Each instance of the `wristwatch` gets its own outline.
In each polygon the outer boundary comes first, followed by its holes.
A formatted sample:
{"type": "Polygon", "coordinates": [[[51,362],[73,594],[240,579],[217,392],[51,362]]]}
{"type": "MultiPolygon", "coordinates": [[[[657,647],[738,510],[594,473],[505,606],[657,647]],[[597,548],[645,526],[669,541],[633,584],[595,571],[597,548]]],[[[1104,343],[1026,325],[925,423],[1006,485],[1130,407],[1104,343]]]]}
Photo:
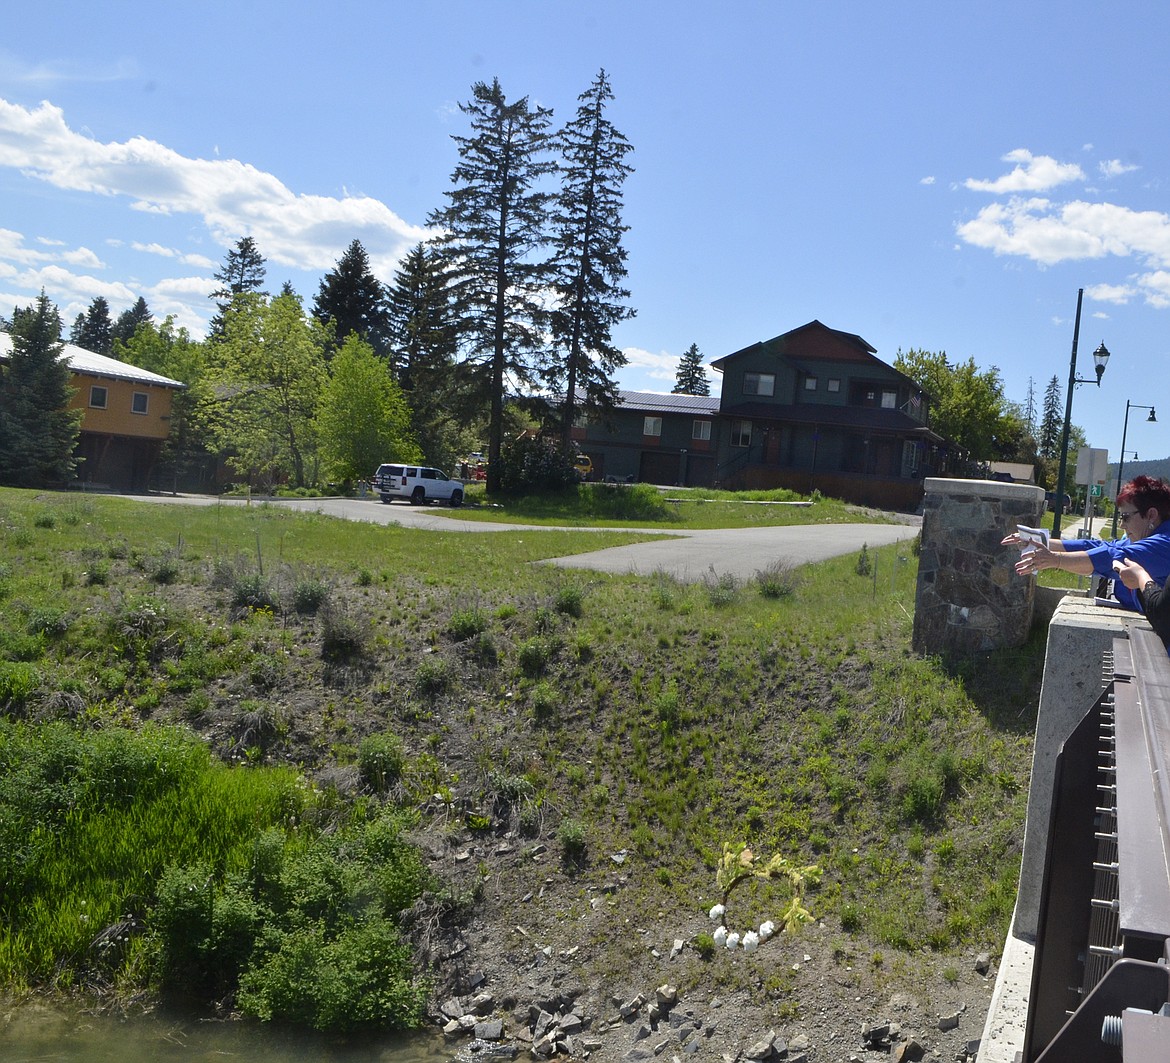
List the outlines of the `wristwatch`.
{"type": "Polygon", "coordinates": [[[1158,585],[1154,579],[1149,579],[1144,585],[1142,589],[1142,593],[1143,599],[1146,595],[1150,594],[1158,589],[1158,585]]]}

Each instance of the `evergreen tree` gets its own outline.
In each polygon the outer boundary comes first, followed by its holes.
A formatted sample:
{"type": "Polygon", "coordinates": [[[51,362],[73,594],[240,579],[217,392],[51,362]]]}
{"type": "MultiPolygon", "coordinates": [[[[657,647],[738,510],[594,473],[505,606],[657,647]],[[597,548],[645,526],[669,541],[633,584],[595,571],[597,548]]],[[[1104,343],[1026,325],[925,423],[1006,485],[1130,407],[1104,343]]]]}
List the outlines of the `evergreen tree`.
{"type": "Polygon", "coordinates": [[[442,251],[449,274],[460,343],[473,379],[489,404],[488,491],[498,490],[506,390],[533,382],[534,359],[543,351],[548,316],[544,306],[551,271],[545,254],[547,211],[550,195],[537,187],[556,167],[548,152],[549,109],[530,106],[527,97],[509,104],[497,79],[490,84],[475,83],[472,100],[459,108],[470,117],[472,137],[454,137],[461,155],[452,176],[453,189],[447,192],[448,206],[431,213],[427,223],[441,232],[434,242],[442,251]]]}
{"type": "Polygon", "coordinates": [[[266,263],[252,236],[241,237],[235,248],[228,251],[223,265],[213,276],[221,285],[209,297],[216,300],[218,308],[209,325],[209,337],[220,338],[224,328],[224,316],[235,299],[242,294],[251,293],[266,297],[268,293],[263,290],[266,263]]]}
{"type": "Polygon", "coordinates": [[[1060,382],[1057,375],[1053,375],[1044,391],[1043,412],[1039,432],[1039,452],[1046,460],[1058,460],[1063,426],[1062,395],[1060,382]]]}
{"type": "Polygon", "coordinates": [[[314,305],[313,314],[323,324],[332,326],[335,347],[340,347],[351,333],[356,335],[383,358],[388,353],[390,324],[386,303],[386,287],[372,274],[367,253],[359,240],[354,239],[334,269],[323,277],[314,305]]]}
{"type": "Polygon", "coordinates": [[[140,296],[133,306],[122,312],[114,323],[112,330],[112,338],[115,343],[119,341],[125,343],[132,337],[139,326],[152,321],[152,316],[144,298],[140,296]]]}
{"type": "Polygon", "coordinates": [[[624,354],[611,343],[612,328],[636,313],[624,303],[631,293],[620,285],[627,275],[626,252],[622,244],[622,185],[632,170],[624,161],[632,147],[606,116],[606,106],[614,97],[603,69],[587,91],[580,96],[576,116],[558,133],[562,179],[553,226],[556,306],[552,315],[552,331],[558,350],[543,372],[546,385],[564,396],[561,414],[561,444],[567,452],[578,405],[608,411],[616,398],[615,372],[628,362],[624,354]]]}
{"type": "Polygon", "coordinates": [[[108,301],[102,296],[96,296],[92,301],[84,316],[79,316],[71,334],[71,343],[97,354],[109,355],[112,349],[113,335],[108,301]]]}
{"type": "Polygon", "coordinates": [[[700,396],[709,396],[710,392],[709,380],[702,362],[702,356],[696,344],[692,343],[681,356],[676,376],[676,382],[671,394],[678,394],[700,396]]]}
{"type": "Polygon", "coordinates": [[[75,390],[71,385],[72,373],[64,358],[59,313],[43,292],[33,306],[15,309],[10,330],[12,349],[7,365],[0,369],[0,479],[13,485],[34,487],[71,478],[77,465],[73,454],[79,435],[81,411],[68,409],[75,390]]]}
{"type": "Polygon", "coordinates": [[[469,401],[471,391],[460,386],[460,367],[455,364],[456,333],[447,278],[437,255],[420,244],[406,255],[388,292],[389,361],[412,409],[414,432],[427,461],[446,466],[458,456],[463,427],[479,413],[469,401]]]}

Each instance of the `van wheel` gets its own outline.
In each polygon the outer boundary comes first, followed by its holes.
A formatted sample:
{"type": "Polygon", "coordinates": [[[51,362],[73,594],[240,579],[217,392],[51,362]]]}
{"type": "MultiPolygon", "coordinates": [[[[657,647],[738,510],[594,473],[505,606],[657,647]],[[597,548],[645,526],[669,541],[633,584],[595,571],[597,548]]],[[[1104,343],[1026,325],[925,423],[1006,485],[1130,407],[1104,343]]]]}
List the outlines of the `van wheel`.
{"type": "Polygon", "coordinates": [[[425,491],[423,487],[419,486],[413,490],[411,497],[411,504],[416,505],[421,505],[425,504],[425,491]]]}
{"type": "Polygon", "coordinates": [[[450,501],[450,507],[458,507],[462,505],[463,499],[463,493],[460,489],[453,492],[450,501]]]}

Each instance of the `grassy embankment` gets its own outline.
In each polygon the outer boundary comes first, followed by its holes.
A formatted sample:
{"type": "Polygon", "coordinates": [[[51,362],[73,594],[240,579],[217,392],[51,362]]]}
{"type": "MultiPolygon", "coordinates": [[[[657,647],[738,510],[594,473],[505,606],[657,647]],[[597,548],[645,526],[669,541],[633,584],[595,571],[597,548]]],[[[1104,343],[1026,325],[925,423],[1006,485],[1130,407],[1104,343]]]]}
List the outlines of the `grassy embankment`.
{"type": "MultiPolygon", "coordinates": [[[[408,971],[398,931],[408,908],[441,922],[474,901],[423,874],[400,839],[404,822],[456,835],[512,829],[560,845],[576,877],[607,874],[599,854],[629,850],[629,919],[708,904],[723,844],[749,842],[757,852],[819,865],[824,875],[805,903],[853,937],[901,951],[997,944],[1011,912],[1042,645],[950,665],[909,653],[915,563],[907,547],[868,551],[869,574],[854,555],[794,572],[775,566],[749,585],[567,572],[529,562],[629,540],[617,532],[503,532],[473,537],[353,524],[261,506],[211,509],[0,491],[0,710],[0,820],[5,843],[0,975],[7,983],[161,989],[188,980],[209,1000],[232,995],[237,971],[248,1011],[328,1025],[410,1024],[425,986],[408,971]],[[391,981],[394,999],[370,1000],[362,985],[391,981]]],[[[744,921],[772,911],[779,895],[766,885],[740,899],[744,921]]]]}

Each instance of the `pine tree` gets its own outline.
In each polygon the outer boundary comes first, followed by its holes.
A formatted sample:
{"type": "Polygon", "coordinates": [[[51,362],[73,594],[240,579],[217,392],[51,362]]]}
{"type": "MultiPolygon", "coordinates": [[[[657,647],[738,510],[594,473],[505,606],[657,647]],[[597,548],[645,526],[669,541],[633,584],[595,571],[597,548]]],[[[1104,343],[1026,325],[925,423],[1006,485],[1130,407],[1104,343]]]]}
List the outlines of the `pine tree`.
{"type": "Polygon", "coordinates": [[[535,359],[543,352],[548,317],[544,304],[551,270],[545,253],[547,210],[550,194],[539,189],[540,181],[555,170],[555,163],[548,155],[548,131],[552,110],[530,106],[527,97],[509,104],[497,79],[491,85],[481,82],[473,85],[473,99],[459,108],[470,117],[472,137],[454,137],[461,155],[452,176],[453,189],[447,192],[448,206],[430,214],[427,223],[442,232],[433,243],[442,251],[449,274],[460,344],[473,380],[489,404],[488,492],[498,490],[506,392],[510,386],[532,384],[535,359]]]}
{"type": "Polygon", "coordinates": [[[436,254],[419,244],[405,256],[388,293],[389,361],[412,409],[414,432],[428,462],[446,464],[457,456],[452,438],[476,415],[459,386],[459,367],[455,364],[456,334],[447,279],[436,254]]]}
{"type": "Polygon", "coordinates": [[[1044,392],[1043,411],[1039,433],[1039,451],[1042,457],[1051,460],[1058,458],[1063,424],[1063,416],[1061,408],[1062,395],[1059,377],[1053,374],[1044,392]]]}
{"type": "Polygon", "coordinates": [[[558,350],[542,374],[549,388],[564,395],[561,417],[562,446],[567,450],[578,406],[611,410],[617,394],[613,374],[628,362],[624,354],[611,343],[612,328],[636,312],[624,304],[631,293],[620,285],[627,275],[627,253],[622,244],[622,184],[633,169],[623,161],[633,147],[605,116],[606,106],[614,97],[603,69],[587,91],[580,96],[576,116],[558,133],[562,179],[553,226],[556,307],[552,315],[552,330],[558,350]]]}
{"type": "Polygon", "coordinates": [[[71,334],[71,343],[95,353],[106,355],[111,354],[113,339],[109,302],[102,296],[97,296],[92,301],[84,316],[79,316],[71,334]]]}
{"type": "Polygon", "coordinates": [[[388,352],[390,323],[386,306],[385,286],[372,274],[367,253],[359,240],[354,239],[338,262],[337,266],[322,279],[313,310],[314,316],[325,325],[332,325],[335,347],[340,348],[350,334],[355,334],[381,357],[385,357],[388,352]]]}
{"type": "Polygon", "coordinates": [[[72,373],[62,357],[60,314],[43,292],[33,306],[15,310],[10,331],[12,351],[7,364],[0,373],[0,479],[19,486],[36,486],[72,478],[76,465],[73,453],[78,439],[81,411],[68,409],[75,390],[71,385],[72,373]]]}
{"type": "Polygon", "coordinates": [[[116,342],[126,343],[131,339],[139,326],[151,322],[153,318],[144,298],[140,296],[133,306],[122,312],[114,323],[112,330],[112,338],[116,342]]]}
{"type": "Polygon", "coordinates": [[[678,394],[700,396],[709,396],[710,392],[709,380],[702,362],[702,356],[696,344],[692,343],[681,356],[677,372],[675,385],[672,389],[672,394],[678,394]]]}
{"type": "Polygon", "coordinates": [[[216,301],[218,308],[209,325],[209,337],[220,338],[224,329],[224,316],[234,300],[242,294],[251,293],[266,297],[268,293],[262,287],[265,280],[265,260],[251,236],[241,237],[234,249],[228,251],[222,267],[213,276],[221,285],[208,296],[216,301]]]}

